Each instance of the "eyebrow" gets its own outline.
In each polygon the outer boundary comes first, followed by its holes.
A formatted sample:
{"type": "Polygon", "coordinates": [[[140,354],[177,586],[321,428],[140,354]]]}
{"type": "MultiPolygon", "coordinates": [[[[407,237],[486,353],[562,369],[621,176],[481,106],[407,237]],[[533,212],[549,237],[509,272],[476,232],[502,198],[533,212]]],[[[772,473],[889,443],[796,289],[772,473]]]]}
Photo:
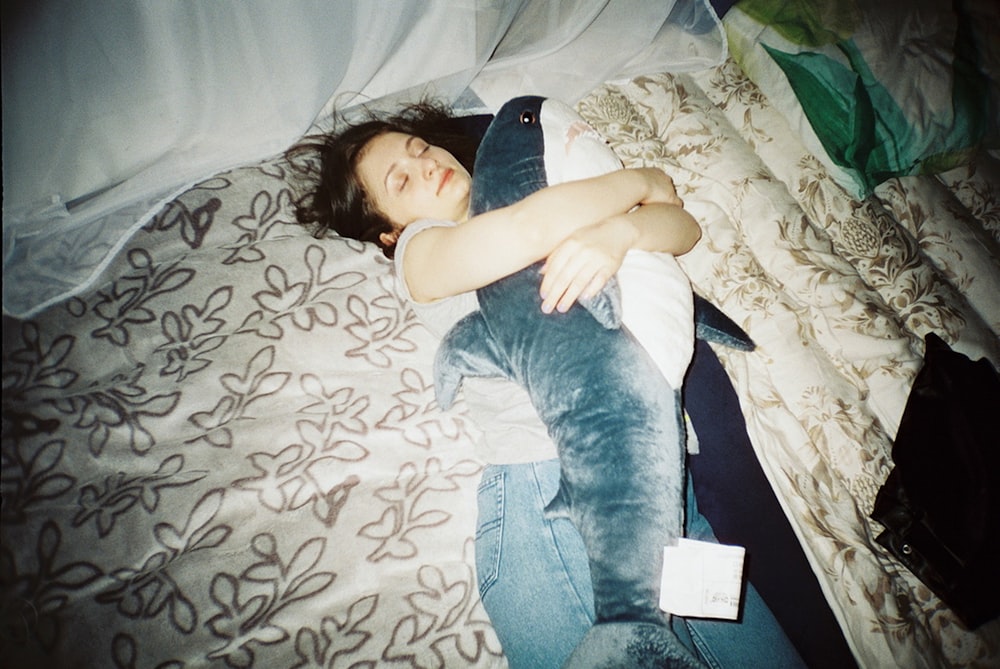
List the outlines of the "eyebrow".
{"type": "MultiPolygon", "coordinates": [[[[390,193],[389,180],[390,177],[397,167],[398,161],[394,161],[389,167],[384,178],[383,185],[386,193],[390,193]]],[[[404,144],[404,152],[409,156],[410,147],[414,141],[420,139],[414,135],[409,135],[404,144]]]]}

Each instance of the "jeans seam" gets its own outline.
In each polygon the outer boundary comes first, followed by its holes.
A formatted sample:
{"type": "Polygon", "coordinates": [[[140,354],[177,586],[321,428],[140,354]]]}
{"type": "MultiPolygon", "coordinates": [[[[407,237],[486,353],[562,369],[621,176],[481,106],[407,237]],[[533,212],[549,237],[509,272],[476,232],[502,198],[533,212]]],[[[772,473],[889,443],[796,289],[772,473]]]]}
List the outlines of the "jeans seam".
{"type": "Polygon", "coordinates": [[[476,542],[488,532],[496,532],[496,536],[491,548],[491,558],[488,575],[484,578],[479,573],[478,588],[482,599],[497,581],[499,577],[503,536],[504,500],[505,493],[504,476],[502,471],[482,480],[477,492],[477,503],[479,498],[479,494],[491,488],[497,492],[491,496],[496,513],[494,518],[476,528],[476,542]]]}
{"type": "MultiPolygon", "coordinates": [[[[564,578],[576,598],[576,605],[591,625],[595,622],[595,617],[591,607],[586,606],[587,599],[582,594],[576,582],[571,576],[572,572],[565,559],[565,551],[554,524],[560,520],[573,524],[569,518],[551,518],[545,517],[545,526],[562,567],[564,578]]],[[[536,494],[541,501],[543,510],[548,505],[543,494],[539,480],[537,466],[533,464],[532,468],[536,494]]],[[[572,530],[576,531],[575,525],[572,530]]],[[[589,577],[589,570],[586,575],[589,577]]]]}
{"type": "Polygon", "coordinates": [[[684,624],[701,660],[706,664],[715,669],[722,669],[723,666],[713,653],[711,645],[704,640],[695,626],[690,625],[685,619],[684,624]]]}

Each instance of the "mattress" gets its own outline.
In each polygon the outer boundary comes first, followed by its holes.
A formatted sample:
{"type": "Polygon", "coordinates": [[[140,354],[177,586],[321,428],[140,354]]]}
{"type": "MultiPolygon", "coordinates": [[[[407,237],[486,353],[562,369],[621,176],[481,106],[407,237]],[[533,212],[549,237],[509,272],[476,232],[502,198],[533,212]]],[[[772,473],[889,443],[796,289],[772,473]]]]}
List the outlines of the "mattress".
{"type": "MultiPolygon", "coordinates": [[[[479,433],[462,406],[445,413],[435,404],[431,378],[436,342],[396,293],[390,264],[373,246],[337,238],[316,239],[294,223],[294,206],[304,193],[291,164],[280,156],[207,177],[154,213],[86,290],[25,320],[3,320],[2,570],[3,654],[14,667],[40,661],[48,666],[411,667],[500,667],[507,663],[477,594],[473,554],[479,462],[473,446],[479,433]]],[[[598,86],[576,106],[628,165],[658,165],[674,178],[679,194],[703,227],[702,241],[680,260],[694,287],[743,327],[759,345],[755,352],[716,349],[739,395],[753,447],[861,667],[985,667],[1000,664],[1000,622],[969,630],[932,592],[873,540],[881,529],[869,517],[876,493],[892,468],[891,445],[930,331],[970,357],[1000,363],[1000,168],[995,154],[979,149],[943,172],[891,176],[862,195],[828,165],[784,111],[733,57],[719,67],[690,74],[652,73],[598,86]]]]}

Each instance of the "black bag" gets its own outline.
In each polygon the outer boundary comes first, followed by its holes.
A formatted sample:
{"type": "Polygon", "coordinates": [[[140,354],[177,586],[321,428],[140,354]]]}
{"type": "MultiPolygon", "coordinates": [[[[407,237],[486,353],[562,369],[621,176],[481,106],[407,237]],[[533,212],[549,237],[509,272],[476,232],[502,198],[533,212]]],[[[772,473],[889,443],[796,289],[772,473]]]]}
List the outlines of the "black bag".
{"type": "Polygon", "coordinates": [[[871,517],[887,528],[876,539],[949,606],[970,630],[1000,615],[1000,409],[1000,378],[988,360],[973,361],[949,348],[938,336],[927,335],[925,358],[909,396],[892,452],[894,469],[878,493],[871,517]]]}

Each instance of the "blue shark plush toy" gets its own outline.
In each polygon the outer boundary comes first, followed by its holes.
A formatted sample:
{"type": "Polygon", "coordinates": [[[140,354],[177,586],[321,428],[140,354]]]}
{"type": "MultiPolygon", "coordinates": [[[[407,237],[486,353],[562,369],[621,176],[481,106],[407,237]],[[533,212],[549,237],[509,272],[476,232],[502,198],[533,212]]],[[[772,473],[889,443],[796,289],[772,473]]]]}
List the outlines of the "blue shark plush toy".
{"type": "MultiPolygon", "coordinates": [[[[435,362],[435,382],[439,404],[446,409],[453,403],[463,376],[510,378],[524,387],[558,449],[561,471],[560,488],[547,513],[568,515],[581,534],[589,557],[596,622],[572,654],[568,667],[702,667],[673,634],[668,619],[658,607],[663,548],[683,534],[683,442],[675,391],[645,349],[626,328],[618,328],[619,298],[614,285],[585,308],[577,304],[565,314],[543,314],[539,294],[540,262],[477,291],[480,310],[459,321],[444,339],[435,362]]],[[[472,215],[511,204],[548,185],[545,157],[545,98],[521,97],[504,104],[486,131],[475,162],[471,201],[472,215]]],[[[746,335],[719,312],[702,301],[699,334],[745,349],[753,347],[746,335]]]]}

